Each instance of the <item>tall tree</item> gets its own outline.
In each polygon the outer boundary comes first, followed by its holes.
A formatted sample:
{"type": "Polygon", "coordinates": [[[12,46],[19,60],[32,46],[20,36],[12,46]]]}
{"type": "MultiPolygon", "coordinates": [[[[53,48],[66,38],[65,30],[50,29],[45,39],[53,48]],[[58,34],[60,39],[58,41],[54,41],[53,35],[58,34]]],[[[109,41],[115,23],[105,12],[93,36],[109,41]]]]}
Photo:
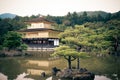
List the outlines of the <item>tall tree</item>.
{"type": "Polygon", "coordinates": [[[99,13],[97,16],[97,21],[104,21],[104,19],[99,13]]]}
{"type": "MultiPolygon", "coordinates": [[[[75,26],[74,30],[73,28],[72,28],[65,30],[66,31],[60,34],[60,38],[62,39],[63,44],[64,44],[70,47],[72,49],[70,50],[75,49],[73,51],[77,51],[73,53],[75,53],[75,54],[71,56],[75,56],[73,57],[77,58],[77,62],[78,62],[77,68],[79,69],[79,61],[80,59],[78,58],[81,57],[81,54],[82,56],[84,52],[84,56],[85,55],[88,55],[86,54],[85,53],[87,52],[89,52],[87,51],[91,48],[88,48],[92,45],[91,44],[89,41],[88,37],[92,34],[94,34],[94,32],[93,31],[88,29],[89,28],[85,28],[84,26],[75,26]],[[79,53],[79,56],[78,55],[79,53]]],[[[68,53],[66,49],[66,53],[69,54],[70,54],[71,51],[72,52],[71,50],[69,53],[69,50],[68,53]]],[[[67,58],[69,59],[72,57],[67,58]]],[[[65,52],[61,53],[64,54],[64,53],[65,52]]]]}
{"type": "Polygon", "coordinates": [[[120,45],[120,34],[119,36],[120,32],[120,26],[119,28],[120,24],[120,21],[116,20],[112,20],[108,22],[107,21],[107,25],[106,23],[108,31],[106,33],[107,37],[106,35],[107,40],[111,42],[111,50],[110,48],[111,53],[114,53],[116,55],[120,55],[119,53],[120,49],[119,50],[120,46],[119,43],[120,45]]]}
{"type": "Polygon", "coordinates": [[[4,36],[7,32],[12,30],[12,26],[9,22],[10,19],[3,19],[5,20],[0,20],[0,45],[2,46],[3,45],[4,37],[4,36]]]}
{"type": "Polygon", "coordinates": [[[83,14],[81,16],[82,19],[82,23],[88,22],[88,19],[87,12],[83,12],[83,14]]]}
{"type": "MultiPolygon", "coordinates": [[[[76,52],[74,52],[75,54],[71,56],[75,56],[73,57],[77,58],[77,63],[78,63],[77,67],[79,70],[80,65],[79,67],[80,56],[81,57],[80,55],[76,57],[77,54],[82,53],[94,53],[98,55],[99,54],[101,55],[109,52],[109,48],[110,48],[109,46],[111,45],[110,41],[106,40],[106,29],[102,27],[103,28],[98,28],[94,30],[87,27],[77,25],[73,28],[66,29],[62,34],[61,32],[60,37],[63,44],[68,46],[72,49],[75,49],[72,51],[76,50],[76,52]],[[77,52],[79,53],[76,53],[77,52]]],[[[68,53],[67,52],[67,49],[65,53],[64,53],[65,49],[64,50],[61,54],[68,54],[71,53],[68,50],[68,53]]],[[[68,59],[71,59],[71,57],[68,57],[68,59]]],[[[60,51],[62,51],[61,49],[60,51]]]]}

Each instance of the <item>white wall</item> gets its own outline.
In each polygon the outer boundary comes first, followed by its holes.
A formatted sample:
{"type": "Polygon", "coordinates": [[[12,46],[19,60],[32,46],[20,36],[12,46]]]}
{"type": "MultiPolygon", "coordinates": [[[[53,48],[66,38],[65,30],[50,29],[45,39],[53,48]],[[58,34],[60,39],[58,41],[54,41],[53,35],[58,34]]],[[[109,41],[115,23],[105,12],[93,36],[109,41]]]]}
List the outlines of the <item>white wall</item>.
{"type": "Polygon", "coordinates": [[[59,39],[54,39],[54,46],[58,46],[59,44],[59,39]]]}
{"type": "Polygon", "coordinates": [[[54,42],[54,46],[59,46],[59,39],[49,39],[49,41],[53,41],[54,42]]]}

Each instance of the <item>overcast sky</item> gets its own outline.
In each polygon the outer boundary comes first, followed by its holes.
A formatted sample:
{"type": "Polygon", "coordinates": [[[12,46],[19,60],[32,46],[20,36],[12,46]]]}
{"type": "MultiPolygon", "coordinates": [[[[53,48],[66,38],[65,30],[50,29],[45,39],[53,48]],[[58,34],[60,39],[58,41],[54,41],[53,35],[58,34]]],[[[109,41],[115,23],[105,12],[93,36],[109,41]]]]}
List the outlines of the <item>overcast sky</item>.
{"type": "Polygon", "coordinates": [[[74,11],[78,12],[83,11],[99,11],[99,10],[113,13],[119,11],[120,9],[120,0],[0,0],[0,14],[5,13],[11,13],[16,14],[22,16],[29,16],[33,14],[35,15],[40,14],[45,15],[49,14],[55,16],[61,16],[65,15],[69,12],[74,12],[74,11]]]}

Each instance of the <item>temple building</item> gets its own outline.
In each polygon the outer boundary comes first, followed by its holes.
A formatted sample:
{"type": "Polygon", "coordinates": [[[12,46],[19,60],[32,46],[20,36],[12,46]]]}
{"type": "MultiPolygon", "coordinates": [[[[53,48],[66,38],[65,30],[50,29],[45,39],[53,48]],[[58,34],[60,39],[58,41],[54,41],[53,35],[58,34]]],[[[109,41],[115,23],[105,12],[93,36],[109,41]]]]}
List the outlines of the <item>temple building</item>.
{"type": "Polygon", "coordinates": [[[52,22],[42,17],[38,17],[40,18],[37,18],[30,20],[26,22],[28,24],[27,29],[18,31],[22,34],[23,42],[27,44],[28,45],[28,49],[26,50],[30,51],[34,51],[47,50],[52,50],[56,47],[59,46],[59,41],[58,34],[62,31],[56,30],[54,29],[52,25],[55,23],[53,22],[52,22]]]}

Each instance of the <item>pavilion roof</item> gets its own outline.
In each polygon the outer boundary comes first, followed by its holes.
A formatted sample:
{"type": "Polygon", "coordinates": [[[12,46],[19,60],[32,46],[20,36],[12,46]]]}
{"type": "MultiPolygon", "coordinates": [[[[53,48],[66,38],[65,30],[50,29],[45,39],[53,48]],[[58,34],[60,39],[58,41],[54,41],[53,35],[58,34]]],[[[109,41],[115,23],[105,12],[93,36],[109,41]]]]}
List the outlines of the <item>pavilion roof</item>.
{"type": "Polygon", "coordinates": [[[26,21],[28,23],[34,23],[32,22],[36,23],[41,22],[52,23],[50,24],[54,23],[55,23],[55,22],[48,20],[43,17],[39,17],[37,18],[36,18],[26,21]]]}
{"type": "Polygon", "coordinates": [[[28,32],[41,31],[48,31],[46,30],[54,31],[63,32],[60,30],[51,29],[45,28],[37,28],[35,29],[30,29],[20,30],[17,32],[28,32]]]}

